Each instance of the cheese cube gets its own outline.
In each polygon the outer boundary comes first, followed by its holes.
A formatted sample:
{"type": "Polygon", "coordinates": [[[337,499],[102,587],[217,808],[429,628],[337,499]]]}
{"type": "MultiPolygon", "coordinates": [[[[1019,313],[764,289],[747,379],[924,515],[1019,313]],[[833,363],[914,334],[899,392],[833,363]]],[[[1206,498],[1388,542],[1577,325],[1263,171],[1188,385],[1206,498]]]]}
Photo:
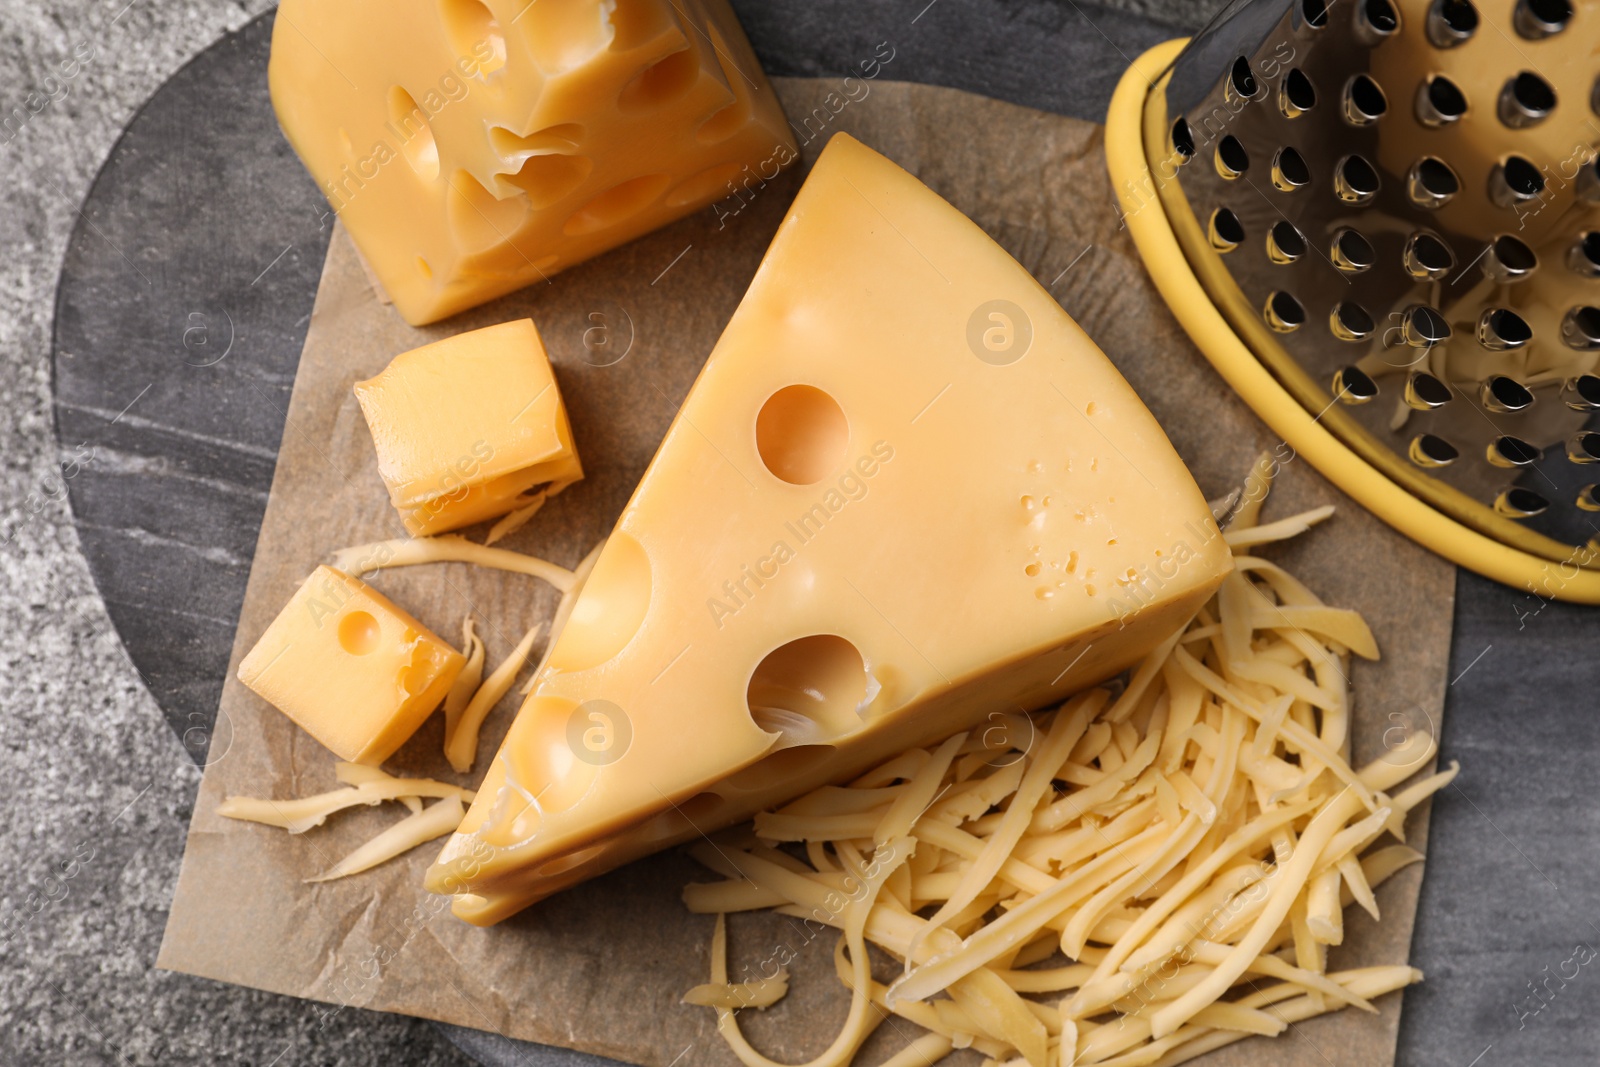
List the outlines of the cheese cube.
{"type": "Polygon", "coordinates": [[[408,531],[415,536],[435,534],[504,514],[526,501],[528,491],[543,484],[550,495],[583,478],[562,399],[541,340],[532,320],[524,319],[471,331],[399,355],[378,375],[354,387],[373,437],[381,476],[408,531]]]}
{"type": "Polygon", "coordinates": [[[441,701],[465,663],[464,657],[391,601],[361,581],[332,567],[321,566],[308,578],[238,666],[238,678],[343,760],[377,766],[407,741],[441,701]]]}
{"type": "Polygon", "coordinates": [[[899,751],[964,730],[993,730],[1000,713],[1045,706],[1133,665],[1191,618],[1232,567],[1231,555],[1198,488],[1149,412],[1105,356],[1028,272],[950,205],[884,157],[839,133],[822,153],[737,310],[608,540],[461,827],[428,874],[431,890],[455,894],[456,915],[492,924],[545,895],[643,854],[735,822],[828,781],[846,780],[899,751]]]}
{"type": "Polygon", "coordinates": [[[780,105],[726,0],[285,0],[278,7],[268,73],[273,103],[284,132],[403,316],[413,324],[432,322],[539,280],[765,180],[798,157],[780,105]]]}

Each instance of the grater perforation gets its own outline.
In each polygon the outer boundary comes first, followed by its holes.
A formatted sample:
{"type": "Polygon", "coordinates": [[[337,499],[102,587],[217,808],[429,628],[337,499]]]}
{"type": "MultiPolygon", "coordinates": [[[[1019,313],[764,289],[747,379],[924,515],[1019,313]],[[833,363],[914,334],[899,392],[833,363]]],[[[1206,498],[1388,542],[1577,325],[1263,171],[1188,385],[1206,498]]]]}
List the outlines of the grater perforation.
{"type": "Polygon", "coordinates": [[[1600,497],[1589,447],[1600,440],[1600,214],[1600,47],[1599,0],[1235,0],[1173,60],[1148,94],[1145,145],[1157,197],[1190,266],[1219,311],[1286,391],[1362,459],[1448,517],[1505,545],[1552,561],[1578,552],[1600,568],[1600,497]]]}

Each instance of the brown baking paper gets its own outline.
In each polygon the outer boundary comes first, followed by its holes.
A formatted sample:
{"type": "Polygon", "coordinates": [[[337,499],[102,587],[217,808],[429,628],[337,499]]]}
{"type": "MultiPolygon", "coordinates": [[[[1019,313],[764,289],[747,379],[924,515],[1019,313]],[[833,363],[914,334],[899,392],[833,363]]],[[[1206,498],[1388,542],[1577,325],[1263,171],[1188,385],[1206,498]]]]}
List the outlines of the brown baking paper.
{"type": "MultiPolygon", "coordinates": [[[[463,925],[420,886],[435,845],[358,877],[313,886],[303,883],[402,815],[394,805],[343,813],[302,837],[216,815],[225,794],[291,798],[336,787],[330,754],[235,680],[229,670],[211,759],[198,796],[159,967],[345,1006],[401,1012],[657,1066],[736,1063],[715,1033],[713,1012],[679,1004],[682,992],[707,978],[711,920],[682,909],[680,886],[710,876],[674,849],[544,902],[493,929],[463,925]]],[[[1268,516],[1336,502],[1337,517],[1273,554],[1332,602],[1362,610],[1381,641],[1383,662],[1355,664],[1357,760],[1371,759],[1410,728],[1437,730],[1444,689],[1453,593],[1452,568],[1393,532],[1332,488],[1261,424],[1212,371],[1160,302],[1113,210],[1098,126],[952,90],[878,81],[846,103],[827,80],[775,79],[790,117],[808,116],[807,165],[831,133],[845,130],[905,166],[985,228],[1039,278],[1106,351],[1153,410],[1210,498],[1237,487],[1256,454],[1274,451],[1283,468],[1268,516]]],[[[587,474],[507,543],[571,566],[611,527],[750,279],[802,177],[795,171],[612,253],[442,325],[414,330],[377,298],[344,231],[334,233],[302,356],[234,650],[235,666],[304,577],[335,548],[403,534],[379,481],[369,435],[350,388],[402,351],[452,333],[532,315],[551,353],[587,474]]],[[[799,925],[775,915],[737,915],[731,920],[730,969],[793,950],[791,994],[773,1009],[741,1014],[755,1044],[781,1061],[800,1062],[822,1051],[843,1019],[847,999],[833,974],[831,938],[807,942],[799,925]]],[[[457,641],[464,613],[474,614],[496,663],[530,625],[553,614],[555,592],[535,579],[451,564],[382,572],[374,583],[441,635],[457,641]]],[[[1255,1038],[1206,1062],[1300,1065],[1392,1063],[1401,998],[1389,995],[1378,1017],[1349,1011],[1301,1025],[1272,1044],[1255,1038]]],[[[1381,925],[1352,908],[1337,967],[1406,960],[1422,870],[1413,866],[1380,889],[1381,925]]],[[[390,770],[456,781],[442,755],[438,715],[390,763],[390,770]]],[[[860,1062],[875,1064],[915,1036],[915,1028],[894,1019],[876,1033],[860,1062]]],[[[493,714],[480,753],[493,752],[514,713],[515,694],[493,714]]],[[[1425,843],[1426,811],[1412,817],[1410,843],[1425,843]]]]}

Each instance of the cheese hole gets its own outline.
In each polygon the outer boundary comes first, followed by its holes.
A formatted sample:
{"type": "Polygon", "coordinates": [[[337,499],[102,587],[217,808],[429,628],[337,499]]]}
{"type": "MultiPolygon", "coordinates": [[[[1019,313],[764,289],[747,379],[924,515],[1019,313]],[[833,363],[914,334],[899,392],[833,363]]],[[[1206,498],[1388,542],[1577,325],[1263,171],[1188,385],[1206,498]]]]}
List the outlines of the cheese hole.
{"type": "Polygon", "coordinates": [[[351,655],[364,656],[373,652],[377,647],[381,634],[380,626],[375,617],[367,612],[358,610],[348,613],[340,622],[338,628],[338,640],[342,649],[351,655]]]}
{"type": "Polygon", "coordinates": [[[425,281],[431,281],[433,277],[432,268],[424,257],[418,256],[416,260],[416,264],[419,273],[425,281]]]}
{"type": "Polygon", "coordinates": [[[663,173],[642,176],[620,184],[597,196],[567,220],[563,228],[566,236],[582,236],[610,227],[637,214],[659,198],[670,183],[671,178],[663,173]]]}
{"type": "Polygon", "coordinates": [[[476,64],[478,73],[484,75],[492,74],[502,69],[506,62],[506,43],[499,23],[487,6],[479,0],[442,0],[441,17],[452,45],[458,56],[476,64]],[[488,59],[479,58],[486,51],[490,54],[488,59]]]}
{"type": "Polygon", "coordinates": [[[867,675],[863,658],[852,643],[833,634],[819,634],[791,641],[768,654],[754,670],[746,692],[751,717],[761,730],[782,735],[778,744],[785,748],[832,740],[858,729],[862,722],[860,710],[867,696],[867,675]]]}
{"type": "Polygon", "coordinates": [[[618,105],[623,112],[636,114],[652,110],[681,96],[693,86],[700,73],[699,60],[692,50],[686,47],[652,64],[631,79],[619,94],[618,105]]]}
{"type": "Polygon", "coordinates": [[[553,205],[577,190],[593,169],[592,161],[586,157],[555,154],[529,156],[517,172],[505,179],[524,191],[535,208],[543,208],[553,205]]]}
{"type": "Polygon", "coordinates": [[[738,162],[730,162],[703,171],[685,180],[670,192],[665,201],[668,207],[681,207],[698,202],[709,203],[734,195],[733,181],[741,175],[745,165],[738,162]]]}
{"type": "Polygon", "coordinates": [[[751,112],[751,104],[747,89],[746,75],[737,68],[723,39],[713,28],[710,32],[713,47],[720,67],[733,95],[733,101],[715,113],[701,125],[696,134],[697,140],[703,144],[713,144],[728,139],[748,122],[751,112]]]}
{"type": "Polygon", "coordinates": [[[430,672],[426,665],[413,665],[404,670],[400,679],[402,687],[407,694],[415,696],[425,690],[430,680],[430,672]]]}
{"type": "Polygon", "coordinates": [[[529,135],[520,135],[504,127],[492,127],[489,132],[490,144],[506,169],[505,180],[525,192],[534,208],[544,209],[573,194],[593,170],[592,160],[576,153],[586,134],[581,124],[567,123],[539,130],[529,135]]]}
{"type": "Polygon", "coordinates": [[[470,254],[504,245],[524,225],[533,210],[528,197],[518,195],[502,200],[495,197],[465,170],[455,172],[450,179],[446,202],[447,221],[457,245],[470,254]]]}
{"type": "Polygon", "coordinates": [[[611,5],[597,2],[547,3],[517,3],[519,13],[512,19],[511,28],[530,50],[535,63],[548,75],[556,75],[583,65],[608,46],[614,47],[614,17],[609,9],[611,5]]]}
{"type": "MultiPolygon", "coordinates": [[[[669,28],[672,8],[652,0],[613,0],[608,17],[609,29],[613,36],[610,45],[612,52],[627,51],[656,39],[669,28]]],[[[603,9],[606,5],[577,5],[582,6],[598,6],[603,9]]]]}
{"type": "Polygon", "coordinates": [[[537,797],[536,803],[527,803],[521,813],[506,822],[508,833],[488,843],[507,847],[537,834],[547,814],[567,810],[584,797],[592,787],[601,767],[580,756],[569,739],[569,723],[578,706],[573,700],[547,696],[534,696],[525,704],[513,722],[502,749],[512,795],[537,797]]]}
{"type": "Polygon", "coordinates": [[[616,532],[611,536],[572,608],[571,613],[550,655],[550,665],[559,670],[573,671],[587,669],[611,659],[623,649],[638,630],[648,610],[652,591],[652,574],[649,559],[640,543],[626,533],[616,532]]]}
{"type": "Polygon", "coordinates": [[[564,123],[559,125],[544,128],[527,135],[520,135],[505,126],[490,127],[489,136],[491,146],[496,153],[506,159],[529,153],[555,152],[559,153],[577,151],[586,135],[585,127],[578,123],[564,123]]]}
{"type": "Polygon", "coordinates": [[[388,105],[391,128],[400,136],[402,154],[414,172],[426,182],[439,178],[440,168],[437,145],[426,115],[407,91],[398,84],[389,89],[388,105]]]}
{"type": "Polygon", "coordinates": [[[792,385],[775,392],[763,405],[756,419],[756,445],[761,459],[770,472],[785,482],[800,485],[814,484],[836,471],[844,463],[849,440],[849,427],[842,409],[829,394],[809,385],[792,385]]]}
{"type": "Polygon", "coordinates": [[[750,108],[749,101],[739,94],[734,101],[715,113],[701,125],[696,134],[697,140],[703,144],[714,144],[726,140],[744,126],[748,120],[750,108]]]}

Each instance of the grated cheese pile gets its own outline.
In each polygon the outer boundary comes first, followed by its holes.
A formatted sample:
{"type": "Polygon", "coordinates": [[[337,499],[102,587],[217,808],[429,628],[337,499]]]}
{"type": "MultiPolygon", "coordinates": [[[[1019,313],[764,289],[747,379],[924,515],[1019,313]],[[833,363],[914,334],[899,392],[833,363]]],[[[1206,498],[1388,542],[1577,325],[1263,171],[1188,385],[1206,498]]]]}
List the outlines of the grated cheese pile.
{"type": "Polygon", "coordinates": [[[1415,731],[1359,771],[1350,766],[1349,656],[1378,657],[1374,638],[1359,614],[1327,606],[1281,567],[1249,553],[1254,547],[1298,534],[1331,514],[1327,507],[1266,525],[1258,520],[1273,469],[1265,457],[1254,469],[1226,534],[1237,564],[1213,600],[1134,671],[1120,692],[1098,687],[1041,716],[1013,714],[933,748],[908,751],[845,786],[827,786],[693,849],[693,856],[725,880],[685,888],[690,911],[717,914],[709,982],[690,991],[685,1001],[716,1009],[720,1034],[748,1067],[778,1067],[743,1038],[736,1012],[774,1003],[787,993],[789,976],[769,957],[733,982],[727,964],[726,914],[767,908],[840,933],[834,962],[852,1002],[841,1034],[807,1067],[842,1067],[890,1014],[928,1031],[887,1062],[890,1067],[925,1067],[956,1049],[974,1048],[992,1065],[1143,1067],[1179,1063],[1250,1035],[1277,1035],[1294,1022],[1347,1007],[1372,1012],[1372,999],[1422,978],[1405,965],[1328,971],[1327,948],[1343,940],[1343,908],[1353,902],[1378,918],[1373,888],[1422,856],[1403,844],[1405,815],[1455,776],[1456,767],[1395,790],[1434,759],[1435,739],[1415,731]],[[869,972],[869,942],[904,965],[887,987],[869,972]],[[1400,842],[1372,848],[1386,833],[1400,842]]]}

